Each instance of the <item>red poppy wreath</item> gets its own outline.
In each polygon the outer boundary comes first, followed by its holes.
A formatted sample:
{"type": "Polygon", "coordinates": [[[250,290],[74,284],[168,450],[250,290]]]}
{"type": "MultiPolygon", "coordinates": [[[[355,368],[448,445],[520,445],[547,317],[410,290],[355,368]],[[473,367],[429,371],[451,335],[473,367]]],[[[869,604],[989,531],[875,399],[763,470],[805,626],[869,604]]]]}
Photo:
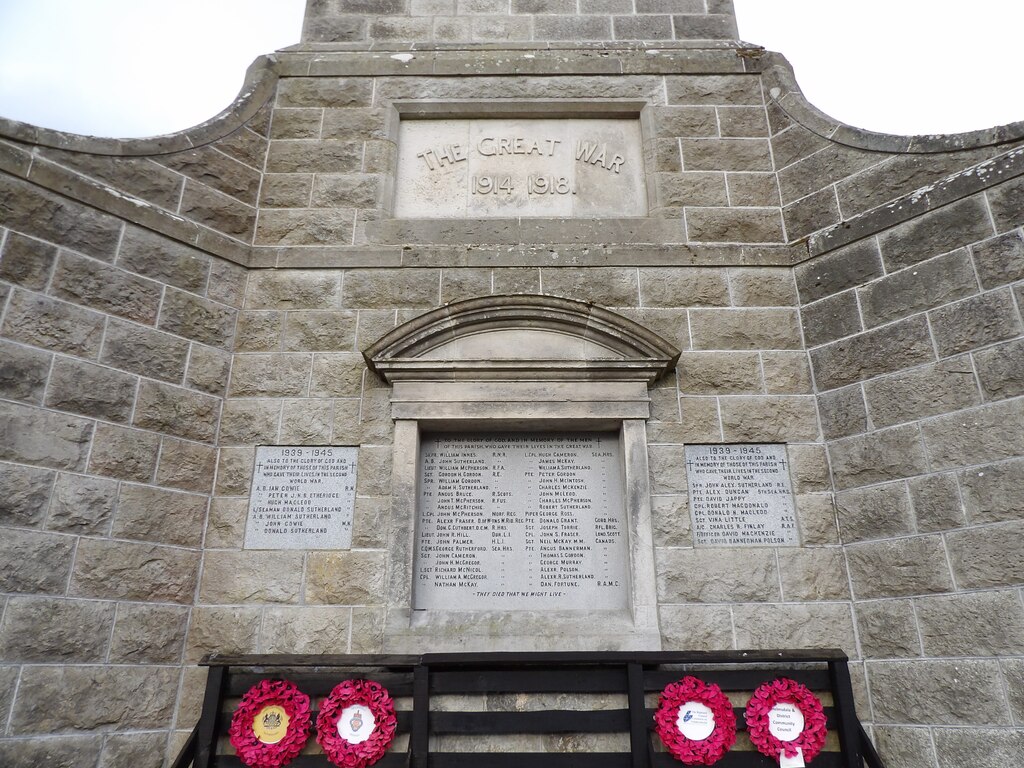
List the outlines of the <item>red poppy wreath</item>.
{"type": "Polygon", "coordinates": [[[732,705],[716,684],[709,685],[692,676],[687,676],[667,686],[660,695],[658,708],[655,714],[655,730],[673,757],[687,765],[711,765],[720,760],[736,741],[736,720],[732,705]]]}
{"type": "Polygon", "coordinates": [[[280,768],[291,762],[301,751],[308,739],[311,722],[309,697],[303,693],[291,682],[282,680],[263,680],[252,687],[243,697],[233,716],[229,731],[230,742],[243,763],[251,768],[280,768]]]}
{"type": "Polygon", "coordinates": [[[335,765],[345,768],[364,768],[375,763],[382,757],[393,740],[396,728],[396,718],[393,701],[387,690],[377,682],[363,680],[346,680],[336,686],[321,706],[317,721],[317,740],[330,761],[335,765]]]}
{"type": "Polygon", "coordinates": [[[756,690],[747,705],[745,715],[750,739],[761,753],[781,763],[798,766],[810,761],[818,755],[825,742],[827,731],[826,719],[821,702],[806,686],[787,678],[780,678],[763,684],[756,690]]]}

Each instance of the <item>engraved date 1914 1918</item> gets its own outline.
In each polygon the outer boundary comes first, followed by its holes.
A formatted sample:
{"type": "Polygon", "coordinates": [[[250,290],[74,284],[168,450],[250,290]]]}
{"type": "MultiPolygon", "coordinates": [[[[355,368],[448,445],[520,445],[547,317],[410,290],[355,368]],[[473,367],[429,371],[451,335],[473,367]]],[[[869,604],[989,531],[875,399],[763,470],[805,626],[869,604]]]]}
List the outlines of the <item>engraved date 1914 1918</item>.
{"type": "MultiPolygon", "coordinates": [[[[526,187],[528,195],[575,195],[577,190],[570,180],[564,177],[559,177],[543,175],[528,175],[526,181],[526,187]]],[[[472,194],[477,195],[493,194],[498,195],[513,195],[517,187],[517,181],[511,176],[502,176],[484,175],[482,176],[472,176],[470,180],[470,187],[472,194]]]]}

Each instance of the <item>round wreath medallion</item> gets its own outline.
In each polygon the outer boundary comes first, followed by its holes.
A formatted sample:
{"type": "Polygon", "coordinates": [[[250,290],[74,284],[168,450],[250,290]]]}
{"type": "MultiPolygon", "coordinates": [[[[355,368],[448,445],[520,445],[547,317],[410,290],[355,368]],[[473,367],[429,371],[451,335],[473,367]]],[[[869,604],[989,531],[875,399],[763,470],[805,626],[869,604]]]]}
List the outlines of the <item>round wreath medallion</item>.
{"type": "Polygon", "coordinates": [[[321,706],[317,721],[317,740],[330,761],[335,765],[347,768],[364,768],[378,761],[384,754],[393,740],[396,728],[396,719],[393,701],[386,689],[378,683],[365,680],[346,680],[336,686],[321,706]]]}
{"type": "Polygon", "coordinates": [[[781,755],[791,760],[801,755],[803,762],[809,762],[818,755],[825,742],[827,731],[826,720],[821,702],[806,686],[787,678],[780,678],[763,684],[756,690],[747,705],[745,715],[750,739],[761,753],[781,763],[781,755]]]}
{"type": "Polygon", "coordinates": [[[673,757],[687,765],[711,765],[720,760],[736,741],[736,720],[732,705],[716,684],[709,685],[692,676],[687,676],[676,682],[670,684],[661,692],[658,709],[655,714],[655,730],[673,757]]]}
{"type": "Polygon", "coordinates": [[[309,697],[303,693],[291,682],[282,680],[262,680],[247,691],[233,715],[229,731],[230,742],[243,763],[251,768],[281,768],[293,760],[301,751],[308,739],[311,722],[309,697]]]}

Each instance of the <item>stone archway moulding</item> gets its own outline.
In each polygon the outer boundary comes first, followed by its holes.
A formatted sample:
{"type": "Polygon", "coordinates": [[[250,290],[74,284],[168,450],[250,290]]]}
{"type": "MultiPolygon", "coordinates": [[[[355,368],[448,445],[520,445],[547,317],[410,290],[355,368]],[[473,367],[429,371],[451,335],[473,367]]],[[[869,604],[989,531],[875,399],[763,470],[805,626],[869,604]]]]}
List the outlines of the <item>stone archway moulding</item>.
{"type": "Polygon", "coordinates": [[[657,611],[645,421],[650,415],[649,384],[673,368],[680,351],[646,328],[609,310],[569,299],[540,295],[499,295],[459,301],[427,313],[395,329],[363,352],[370,368],[392,385],[392,415],[394,422],[386,642],[388,652],[435,650],[525,650],[551,647],[584,649],[605,648],[654,650],[660,647],[657,611]],[[621,453],[623,500],[628,530],[630,583],[627,610],[583,611],[515,611],[423,610],[414,607],[413,584],[421,435],[425,432],[578,431],[606,431],[617,434],[621,453]]]}

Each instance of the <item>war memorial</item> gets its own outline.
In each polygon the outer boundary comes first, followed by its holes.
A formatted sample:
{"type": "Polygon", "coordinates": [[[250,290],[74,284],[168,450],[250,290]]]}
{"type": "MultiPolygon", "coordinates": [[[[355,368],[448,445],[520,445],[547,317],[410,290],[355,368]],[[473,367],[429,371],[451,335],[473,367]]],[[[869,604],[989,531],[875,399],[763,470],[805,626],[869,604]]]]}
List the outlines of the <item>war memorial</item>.
{"type": "MultiPolygon", "coordinates": [[[[720,683],[729,700],[710,725],[719,734],[735,708],[739,731],[721,766],[804,765],[784,751],[761,756],[752,694],[761,682],[793,678],[826,708],[828,737],[807,766],[883,765],[889,768],[973,768],[1024,765],[1024,123],[954,136],[886,136],[836,122],[806,101],[784,57],[739,39],[731,0],[308,0],[302,43],[256,60],[236,101],[208,122],[172,136],[122,140],[71,135],[3,119],[0,127],[0,765],[90,768],[240,764],[227,729],[249,692],[275,678],[293,680],[319,719],[334,711],[334,742],[309,735],[293,765],[322,766],[371,718],[373,733],[398,728],[379,766],[683,766],[650,715],[683,675],[720,683]],[[398,714],[352,706],[364,678],[386,688],[398,714]],[[348,678],[347,698],[324,698],[348,678]]],[[[294,741],[300,711],[272,701],[247,726],[255,751],[294,741]]],[[[694,750],[709,740],[680,717],[679,738],[694,750]]]]}

